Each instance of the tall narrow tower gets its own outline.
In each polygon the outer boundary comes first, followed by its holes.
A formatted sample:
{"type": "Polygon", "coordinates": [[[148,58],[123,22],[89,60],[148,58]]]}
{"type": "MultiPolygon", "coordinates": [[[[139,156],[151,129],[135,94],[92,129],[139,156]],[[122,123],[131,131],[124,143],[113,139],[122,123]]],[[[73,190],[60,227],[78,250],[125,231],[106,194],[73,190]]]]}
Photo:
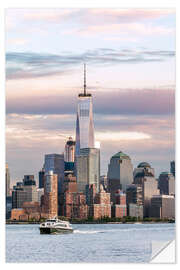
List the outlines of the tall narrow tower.
{"type": "Polygon", "coordinates": [[[85,148],[94,148],[94,133],[93,114],[92,95],[86,91],[86,66],[84,63],[84,92],[79,94],[78,97],[77,119],[76,122],[76,149],[75,154],[78,155],[80,154],[80,149],[85,148]]]}

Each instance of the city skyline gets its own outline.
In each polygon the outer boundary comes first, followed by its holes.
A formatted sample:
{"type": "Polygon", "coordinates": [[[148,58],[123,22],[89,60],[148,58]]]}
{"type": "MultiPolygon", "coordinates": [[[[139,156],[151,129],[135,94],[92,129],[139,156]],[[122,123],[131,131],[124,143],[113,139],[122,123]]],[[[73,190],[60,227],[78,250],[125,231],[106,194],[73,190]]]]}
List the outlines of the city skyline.
{"type": "Polygon", "coordinates": [[[7,106],[6,136],[7,158],[12,181],[20,180],[25,174],[37,174],[42,167],[44,155],[50,153],[63,153],[66,140],[69,136],[75,137],[76,106],[78,94],[83,88],[83,62],[87,62],[87,91],[92,92],[94,109],[95,140],[100,141],[101,145],[101,174],[106,174],[111,155],[119,151],[123,151],[131,157],[134,168],[142,161],[149,162],[155,170],[156,176],[165,170],[170,171],[170,161],[174,159],[174,115],[175,65],[174,61],[175,49],[175,11],[168,9],[56,9],[41,10],[9,9],[6,16],[7,36],[7,82],[6,86],[7,106]],[[42,48],[41,43],[47,44],[42,48]]]}

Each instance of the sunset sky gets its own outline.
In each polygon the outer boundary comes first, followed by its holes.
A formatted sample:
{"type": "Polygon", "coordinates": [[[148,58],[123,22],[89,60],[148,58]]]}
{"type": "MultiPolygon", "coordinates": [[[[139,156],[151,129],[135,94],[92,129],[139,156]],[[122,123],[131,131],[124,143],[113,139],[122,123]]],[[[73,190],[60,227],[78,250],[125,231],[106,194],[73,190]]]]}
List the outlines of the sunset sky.
{"type": "Polygon", "coordinates": [[[169,171],[170,163],[175,157],[175,125],[174,121],[175,103],[175,10],[171,9],[72,9],[6,9],[6,110],[7,114],[6,123],[6,160],[9,165],[12,183],[22,179],[24,174],[33,174],[37,177],[38,171],[42,168],[44,160],[44,154],[63,152],[66,139],[72,135],[75,139],[75,124],[78,93],[83,90],[83,62],[87,63],[87,89],[93,96],[95,135],[101,146],[101,174],[106,174],[109,161],[112,155],[119,151],[123,151],[130,156],[134,167],[143,161],[149,162],[155,170],[157,178],[162,171],[169,171]]]}

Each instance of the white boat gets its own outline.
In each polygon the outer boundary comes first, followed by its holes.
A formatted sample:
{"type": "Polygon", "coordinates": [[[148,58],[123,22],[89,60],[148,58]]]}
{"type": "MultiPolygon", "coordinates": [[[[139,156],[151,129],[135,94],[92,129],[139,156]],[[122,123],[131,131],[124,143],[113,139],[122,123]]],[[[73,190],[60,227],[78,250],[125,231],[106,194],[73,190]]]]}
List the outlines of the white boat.
{"type": "Polygon", "coordinates": [[[73,228],[72,228],[70,223],[67,221],[60,220],[56,218],[52,218],[54,219],[47,219],[45,222],[41,223],[39,228],[40,230],[40,234],[49,234],[66,233],[71,233],[73,232],[73,228]]]}

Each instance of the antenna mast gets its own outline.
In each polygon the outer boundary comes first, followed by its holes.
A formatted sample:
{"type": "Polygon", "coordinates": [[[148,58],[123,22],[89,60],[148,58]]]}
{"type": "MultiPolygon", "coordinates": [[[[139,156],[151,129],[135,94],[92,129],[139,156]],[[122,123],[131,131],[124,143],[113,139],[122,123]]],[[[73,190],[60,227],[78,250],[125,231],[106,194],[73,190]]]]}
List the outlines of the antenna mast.
{"type": "Polygon", "coordinates": [[[86,64],[84,62],[84,96],[86,96],[86,64]]]}

